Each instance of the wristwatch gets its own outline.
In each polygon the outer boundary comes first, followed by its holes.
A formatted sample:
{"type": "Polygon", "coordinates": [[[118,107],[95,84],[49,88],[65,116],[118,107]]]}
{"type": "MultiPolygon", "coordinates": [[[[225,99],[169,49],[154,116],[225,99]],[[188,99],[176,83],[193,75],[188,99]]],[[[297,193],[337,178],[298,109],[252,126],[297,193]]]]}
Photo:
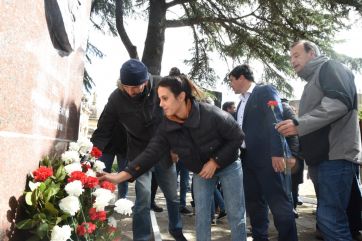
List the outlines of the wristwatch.
{"type": "Polygon", "coordinates": [[[292,121],[295,126],[298,126],[299,124],[298,120],[294,118],[293,117],[292,121]]]}

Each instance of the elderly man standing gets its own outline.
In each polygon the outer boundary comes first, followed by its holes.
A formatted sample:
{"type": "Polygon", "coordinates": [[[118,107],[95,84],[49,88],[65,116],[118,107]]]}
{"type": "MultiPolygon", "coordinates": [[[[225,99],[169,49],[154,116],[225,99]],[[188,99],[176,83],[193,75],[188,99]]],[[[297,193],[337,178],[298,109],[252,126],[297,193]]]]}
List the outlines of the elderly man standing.
{"type": "Polygon", "coordinates": [[[315,173],[314,181],[318,189],[317,223],[325,240],[352,240],[346,212],[350,196],[352,183],[356,177],[355,173],[359,163],[360,143],[360,132],[358,122],[357,99],[356,87],[354,81],[354,76],[350,70],[343,65],[320,54],[319,48],[312,42],[305,40],[301,40],[292,44],[291,49],[291,63],[298,76],[307,81],[300,103],[298,119],[282,121],[276,125],[278,131],[285,136],[299,135],[301,150],[312,173],[315,173]]]}

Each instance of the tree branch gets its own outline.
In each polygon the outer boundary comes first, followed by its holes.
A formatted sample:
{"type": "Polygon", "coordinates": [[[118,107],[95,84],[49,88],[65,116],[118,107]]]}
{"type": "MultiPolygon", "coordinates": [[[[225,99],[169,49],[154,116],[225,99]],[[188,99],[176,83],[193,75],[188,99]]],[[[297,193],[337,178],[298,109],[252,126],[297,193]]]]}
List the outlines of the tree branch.
{"type": "Polygon", "coordinates": [[[123,10],[123,0],[116,0],[116,24],[117,30],[120,36],[122,42],[126,48],[127,51],[130,57],[130,58],[134,58],[139,59],[139,57],[137,51],[137,47],[134,45],[132,43],[126,31],[124,26],[123,15],[124,11],[123,10]]]}
{"type": "Polygon", "coordinates": [[[167,9],[176,5],[187,3],[192,1],[194,0],[173,0],[173,1],[166,3],[166,9],[167,9]]]}

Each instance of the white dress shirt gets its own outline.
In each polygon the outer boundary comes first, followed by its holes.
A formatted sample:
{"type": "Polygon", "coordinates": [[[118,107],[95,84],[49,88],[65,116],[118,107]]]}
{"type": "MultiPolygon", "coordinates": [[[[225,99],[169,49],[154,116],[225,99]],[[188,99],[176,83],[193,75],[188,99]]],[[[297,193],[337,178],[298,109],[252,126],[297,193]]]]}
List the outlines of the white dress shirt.
{"type": "MultiPolygon", "coordinates": [[[[239,124],[240,128],[242,128],[243,122],[244,113],[246,104],[248,100],[256,85],[253,81],[249,88],[245,93],[241,94],[240,95],[240,105],[238,109],[237,116],[237,123],[239,124]]],[[[246,147],[244,140],[241,146],[242,148],[246,148],[246,147]]]]}

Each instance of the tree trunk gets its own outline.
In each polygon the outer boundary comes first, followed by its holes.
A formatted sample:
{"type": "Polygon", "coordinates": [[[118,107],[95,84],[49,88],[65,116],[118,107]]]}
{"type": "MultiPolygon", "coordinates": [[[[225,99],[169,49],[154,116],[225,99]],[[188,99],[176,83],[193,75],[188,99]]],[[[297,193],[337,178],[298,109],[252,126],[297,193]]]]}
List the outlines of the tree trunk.
{"type": "Polygon", "coordinates": [[[166,19],[166,4],[165,0],[150,0],[149,18],[149,22],[143,55],[142,61],[148,68],[150,73],[156,75],[160,75],[163,52],[165,39],[166,19]]]}

